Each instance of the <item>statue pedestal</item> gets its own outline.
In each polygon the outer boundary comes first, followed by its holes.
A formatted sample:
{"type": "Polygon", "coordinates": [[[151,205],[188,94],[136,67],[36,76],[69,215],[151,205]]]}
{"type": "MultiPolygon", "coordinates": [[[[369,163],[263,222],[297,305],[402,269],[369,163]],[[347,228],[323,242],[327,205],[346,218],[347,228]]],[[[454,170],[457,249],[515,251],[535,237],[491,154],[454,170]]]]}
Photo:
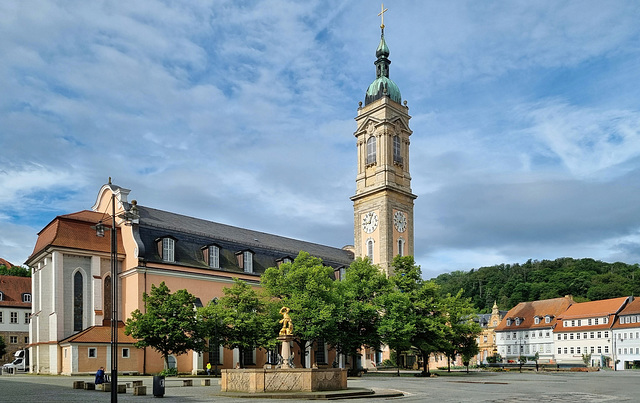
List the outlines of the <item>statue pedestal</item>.
{"type": "Polygon", "coordinates": [[[281,349],[281,355],[282,359],[281,368],[286,369],[293,368],[290,364],[291,351],[290,347],[290,343],[295,338],[291,335],[283,335],[276,338],[282,342],[281,349]]]}
{"type": "Polygon", "coordinates": [[[221,392],[269,393],[280,392],[303,392],[347,390],[347,369],[332,368],[328,369],[304,368],[274,369],[255,369],[223,369],[221,373],[221,392]]]}

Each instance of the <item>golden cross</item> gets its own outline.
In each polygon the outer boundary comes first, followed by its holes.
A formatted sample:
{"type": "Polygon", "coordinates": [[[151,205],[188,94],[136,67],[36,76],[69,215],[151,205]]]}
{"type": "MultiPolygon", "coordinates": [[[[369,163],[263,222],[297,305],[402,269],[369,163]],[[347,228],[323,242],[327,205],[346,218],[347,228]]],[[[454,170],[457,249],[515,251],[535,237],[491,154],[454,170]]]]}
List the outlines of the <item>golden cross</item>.
{"type": "Polygon", "coordinates": [[[383,3],[381,3],[381,12],[377,15],[380,16],[381,16],[381,29],[384,29],[384,12],[388,11],[388,9],[385,9],[383,3]]]}

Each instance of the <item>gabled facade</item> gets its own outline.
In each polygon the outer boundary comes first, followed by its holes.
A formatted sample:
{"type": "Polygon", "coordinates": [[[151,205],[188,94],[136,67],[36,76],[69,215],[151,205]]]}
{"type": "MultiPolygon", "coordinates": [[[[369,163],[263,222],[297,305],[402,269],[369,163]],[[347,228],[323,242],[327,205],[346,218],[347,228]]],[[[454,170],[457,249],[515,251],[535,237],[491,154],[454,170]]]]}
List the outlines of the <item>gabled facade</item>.
{"type": "Polygon", "coordinates": [[[615,365],[617,370],[634,369],[640,369],[640,299],[632,299],[623,310],[619,312],[612,326],[613,348],[613,353],[615,365]]]}
{"type": "Polygon", "coordinates": [[[571,296],[530,302],[522,302],[510,309],[495,330],[497,349],[505,362],[517,362],[521,356],[531,357],[538,353],[540,363],[549,363],[554,361],[554,349],[553,330],[556,325],[558,316],[571,306],[574,302],[571,296]]]}
{"type": "Polygon", "coordinates": [[[2,336],[6,345],[6,354],[0,358],[0,365],[13,361],[15,352],[25,348],[29,343],[29,325],[32,307],[31,282],[32,278],[2,275],[0,278],[0,336],[2,336]]]}
{"type": "Polygon", "coordinates": [[[478,324],[482,327],[482,331],[478,336],[477,341],[479,349],[479,352],[477,356],[477,364],[487,363],[487,358],[493,356],[498,353],[498,347],[496,341],[496,335],[495,330],[501,322],[503,318],[507,313],[507,311],[500,311],[495,301],[494,303],[491,314],[482,314],[478,315],[478,324]]]}
{"type": "Polygon", "coordinates": [[[629,297],[621,297],[612,299],[593,301],[574,304],[559,316],[557,325],[554,331],[557,364],[563,365],[585,365],[582,357],[590,355],[588,366],[606,366],[613,365],[611,360],[613,351],[611,329],[616,314],[622,310],[628,301],[629,297]]]}

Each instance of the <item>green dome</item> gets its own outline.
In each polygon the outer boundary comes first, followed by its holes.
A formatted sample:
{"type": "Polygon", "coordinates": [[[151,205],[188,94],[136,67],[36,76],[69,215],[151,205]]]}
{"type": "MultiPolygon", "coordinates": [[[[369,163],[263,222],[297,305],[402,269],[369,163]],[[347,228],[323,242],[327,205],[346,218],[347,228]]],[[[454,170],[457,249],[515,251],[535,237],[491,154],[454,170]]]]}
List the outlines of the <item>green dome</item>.
{"type": "Polygon", "coordinates": [[[390,52],[384,37],[384,29],[381,34],[381,39],[376,51],[376,55],[377,59],[374,63],[376,67],[376,74],[377,78],[371,83],[367,90],[365,97],[365,105],[387,96],[392,100],[398,103],[402,100],[400,91],[398,87],[389,77],[389,67],[391,62],[388,58],[390,52]]]}
{"type": "Polygon", "coordinates": [[[376,100],[382,98],[385,94],[392,100],[400,104],[402,99],[400,91],[398,87],[392,80],[384,76],[382,76],[375,79],[369,86],[365,96],[365,105],[370,103],[376,100]]]}

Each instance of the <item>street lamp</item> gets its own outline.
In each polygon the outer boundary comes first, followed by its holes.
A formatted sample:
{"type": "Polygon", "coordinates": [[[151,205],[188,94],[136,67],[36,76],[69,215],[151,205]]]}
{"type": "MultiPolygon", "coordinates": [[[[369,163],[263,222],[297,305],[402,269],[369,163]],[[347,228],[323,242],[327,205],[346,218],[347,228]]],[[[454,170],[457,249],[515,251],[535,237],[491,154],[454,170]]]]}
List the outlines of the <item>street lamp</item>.
{"type": "MultiPolygon", "coordinates": [[[[118,351],[118,268],[117,241],[115,203],[115,194],[112,189],[111,199],[112,213],[112,221],[110,230],[111,236],[110,254],[111,272],[112,304],[111,329],[111,402],[117,402],[117,379],[118,351]]],[[[130,208],[116,217],[124,219],[125,225],[132,225],[133,221],[139,218],[138,210],[136,201],[132,200],[130,208]]],[[[96,225],[91,227],[96,230],[96,236],[104,237],[105,227],[101,219],[96,225]]],[[[109,178],[109,184],[111,184],[111,178],[109,178]]]]}

